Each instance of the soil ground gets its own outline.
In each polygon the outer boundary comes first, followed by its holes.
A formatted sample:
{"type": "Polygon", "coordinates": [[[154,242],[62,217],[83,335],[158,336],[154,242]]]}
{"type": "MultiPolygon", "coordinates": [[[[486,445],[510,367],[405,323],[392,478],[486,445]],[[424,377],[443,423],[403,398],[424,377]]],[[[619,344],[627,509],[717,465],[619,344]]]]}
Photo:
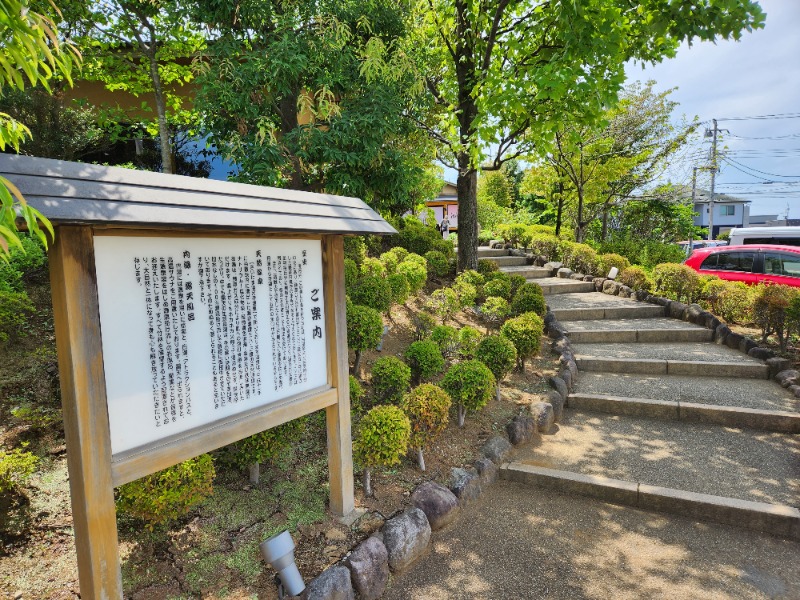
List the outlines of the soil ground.
{"type": "MultiPolygon", "coordinates": [[[[374,496],[366,499],[356,478],[356,505],[369,511],[352,528],[342,525],[327,511],[327,462],[323,413],[310,416],[302,438],[273,464],[263,465],[260,484],[250,486],[247,474],[218,461],[214,496],[171,527],[150,531],[140,522],[124,516],[117,516],[125,598],[153,600],[187,598],[277,598],[272,571],[260,561],[257,543],[283,529],[289,529],[296,541],[296,562],[308,582],[408,504],[410,493],[422,480],[448,481],[451,468],[468,465],[478,457],[481,445],[529,403],[547,391],[546,379],[557,367],[543,339],[543,356],[526,364],[525,373],[514,372],[502,384],[502,400],[493,400],[479,413],[468,416],[464,428],[457,428],[454,417],[445,432],[425,450],[426,472],[421,472],[411,454],[395,467],[373,472],[374,496]]],[[[60,403],[50,297],[45,276],[28,287],[37,311],[25,333],[0,348],[0,445],[8,449],[25,445],[40,458],[39,469],[24,487],[24,493],[11,498],[0,510],[0,598],[73,599],[79,594],[60,403]]],[[[384,321],[390,328],[382,350],[363,353],[360,377],[369,396],[369,372],[374,361],[385,355],[401,356],[416,335],[411,319],[423,304],[425,293],[402,306],[395,306],[384,321]]],[[[458,327],[469,325],[487,331],[472,312],[460,312],[449,324],[458,327]]]]}

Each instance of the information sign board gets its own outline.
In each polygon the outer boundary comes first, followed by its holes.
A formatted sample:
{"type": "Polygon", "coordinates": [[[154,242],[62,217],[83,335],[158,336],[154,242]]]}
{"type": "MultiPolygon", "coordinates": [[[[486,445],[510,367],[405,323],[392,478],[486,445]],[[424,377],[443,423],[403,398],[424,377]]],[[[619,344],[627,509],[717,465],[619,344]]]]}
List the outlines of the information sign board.
{"type": "Polygon", "coordinates": [[[238,414],[327,384],[327,350],[321,240],[315,239],[176,237],[95,235],[94,245],[101,332],[112,457],[159,441],[164,438],[210,426],[238,414]]]}

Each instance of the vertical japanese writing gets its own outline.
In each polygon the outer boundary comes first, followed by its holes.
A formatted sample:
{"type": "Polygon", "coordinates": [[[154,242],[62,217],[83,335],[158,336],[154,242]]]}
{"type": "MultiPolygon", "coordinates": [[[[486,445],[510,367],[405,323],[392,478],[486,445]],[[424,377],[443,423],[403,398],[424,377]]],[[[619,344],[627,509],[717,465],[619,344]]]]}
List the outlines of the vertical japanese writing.
{"type": "Polygon", "coordinates": [[[260,359],[258,341],[258,318],[256,298],[254,291],[256,283],[256,264],[246,256],[203,256],[198,259],[199,299],[207,308],[211,363],[212,395],[214,408],[218,409],[232,403],[239,403],[261,394],[260,359]]]}
{"type": "Polygon", "coordinates": [[[191,403],[186,335],[187,313],[185,307],[185,289],[182,264],[171,257],[135,257],[133,263],[136,282],[143,288],[147,321],[151,386],[153,405],[153,418],[157,427],[167,426],[191,414],[191,403]]]}

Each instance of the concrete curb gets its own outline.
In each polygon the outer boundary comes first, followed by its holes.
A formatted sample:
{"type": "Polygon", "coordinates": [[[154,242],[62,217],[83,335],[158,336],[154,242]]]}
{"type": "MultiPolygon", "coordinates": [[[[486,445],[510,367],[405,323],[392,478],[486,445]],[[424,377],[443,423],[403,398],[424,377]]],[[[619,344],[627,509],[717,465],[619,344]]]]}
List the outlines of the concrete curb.
{"type": "Polygon", "coordinates": [[[714,405],[676,401],[667,401],[596,394],[578,394],[569,394],[566,405],[574,409],[607,413],[611,414],[720,425],[729,427],[746,428],[772,432],[794,434],[800,433],[800,413],[714,405]]]}
{"type": "Polygon", "coordinates": [[[707,375],[712,368],[715,377],[770,379],[768,366],[762,364],[718,361],[685,361],[654,359],[598,358],[588,358],[576,355],[575,360],[580,370],[597,372],[602,371],[615,373],[642,374],[707,375]]]}
{"type": "Polygon", "coordinates": [[[540,467],[518,463],[506,463],[501,466],[501,478],[566,493],[575,493],[593,497],[609,502],[643,509],[680,515],[699,520],[706,520],[758,531],[793,540],[800,540],[800,510],[794,507],[763,503],[698,493],[633,482],[540,467]]]}

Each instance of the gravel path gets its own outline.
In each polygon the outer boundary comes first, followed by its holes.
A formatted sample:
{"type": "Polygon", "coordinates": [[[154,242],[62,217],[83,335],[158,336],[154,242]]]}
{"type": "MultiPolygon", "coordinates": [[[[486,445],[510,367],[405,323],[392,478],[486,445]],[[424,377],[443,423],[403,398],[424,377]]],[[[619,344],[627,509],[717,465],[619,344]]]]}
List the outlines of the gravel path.
{"type": "Polygon", "coordinates": [[[632,306],[655,306],[650,304],[639,302],[633,299],[619,297],[597,292],[591,292],[587,293],[571,293],[548,296],[547,302],[550,309],[585,308],[623,307],[632,306]]]}
{"type": "Polygon", "coordinates": [[[800,598],[800,572],[797,568],[800,544],[745,530],[606,504],[595,500],[567,496],[507,482],[499,482],[487,490],[480,501],[464,511],[457,523],[444,531],[433,533],[432,550],[405,574],[393,578],[384,598],[388,600],[517,600],[539,598],[558,600],[718,600],[784,598],[800,598]]]}
{"type": "Polygon", "coordinates": [[[516,461],[544,467],[596,475],[690,491],[755,501],[800,506],[800,436],[757,431],[582,412],[567,410],[556,434],[543,437],[537,447],[531,446],[519,451],[516,461]]]}
{"type": "Polygon", "coordinates": [[[796,412],[800,411],[800,400],[773,381],[753,379],[736,379],[734,383],[730,378],[698,377],[671,375],[636,375],[595,372],[581,372],[575,388],[575,392],[670,401],[678,401],[734,407],[796,412]]]}
{"type": "Polygon", "coordinates": [[[765,364],[760,361],[729,347],[705,342],[681,342],[674,343],[576,343],[571,346],[577,358],[618,358],[641,359],[695,361],[751,363],[755,364],[765,364]]]}

